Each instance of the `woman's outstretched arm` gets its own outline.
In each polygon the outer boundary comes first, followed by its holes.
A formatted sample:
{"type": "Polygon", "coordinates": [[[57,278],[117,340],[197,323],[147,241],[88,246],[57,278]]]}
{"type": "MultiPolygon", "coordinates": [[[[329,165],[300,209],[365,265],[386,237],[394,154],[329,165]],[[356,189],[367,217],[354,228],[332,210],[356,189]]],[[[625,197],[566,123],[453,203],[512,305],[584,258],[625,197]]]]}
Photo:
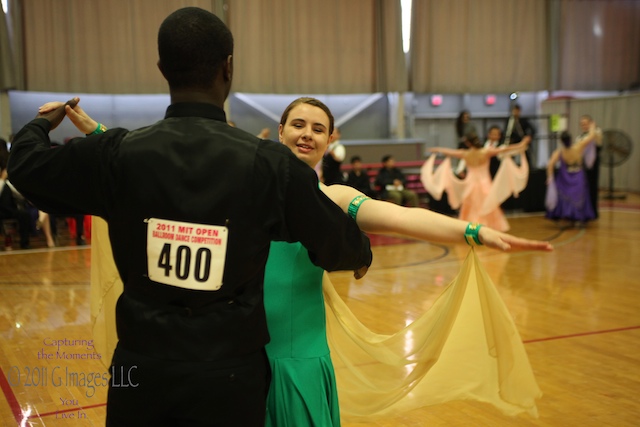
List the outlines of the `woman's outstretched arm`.
{"type": "Polygon", "coordinates": [[[442,147],[432,147],[427,150],[433,153],[435,153],[442,154],[450,157],[459,158],[464,158],[466,153],[469,150],[457,149],[453,149],[442,147]]]}
{"type": "MultiPolygon", "coordinates": [[[[396,235],[438,243],[466,243],[464,236],[468,222],[449,217],[426,209],[404,207],[391,203],[372,199],[366,201],[361,204],[356,217],[357,223],[363,231],[378,234],[396,235]]],[[[553,249],[551,244],[546,242],[524,239],[494,230],[484,225],[479,232],[479,239],[485,245],[494,249],[506,251],[538,250],[549,251],[553,249]]],[[[363,193],[344,185],[321,186],[324,192],[347,213],[351,200],[363,193]]]]}

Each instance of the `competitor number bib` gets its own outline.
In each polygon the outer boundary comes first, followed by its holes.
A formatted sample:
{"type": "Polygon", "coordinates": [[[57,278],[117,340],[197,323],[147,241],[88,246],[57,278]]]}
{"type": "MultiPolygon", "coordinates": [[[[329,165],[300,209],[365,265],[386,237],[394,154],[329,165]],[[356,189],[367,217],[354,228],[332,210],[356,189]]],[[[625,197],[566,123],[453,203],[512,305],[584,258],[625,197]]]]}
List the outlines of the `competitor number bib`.
{"type": "Polygon", "coordinates": [[[163,284],[190,289],[212,291],[220,289],[225,265],[228,237],[228,229],[223,226],[206,225],[152,218],[148,221],[147,240],[147,252],[148,274],[150,279],[163,284]]]}

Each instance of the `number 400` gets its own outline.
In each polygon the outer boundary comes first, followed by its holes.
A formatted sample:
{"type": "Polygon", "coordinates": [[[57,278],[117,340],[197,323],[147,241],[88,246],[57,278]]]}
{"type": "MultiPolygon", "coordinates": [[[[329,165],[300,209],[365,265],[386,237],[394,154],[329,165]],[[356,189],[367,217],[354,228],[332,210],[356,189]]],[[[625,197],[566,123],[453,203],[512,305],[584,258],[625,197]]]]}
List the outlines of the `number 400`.
{"type": "MultiPolygon", "coordinates": [[[[195,252],[193,276],[197,282],[206,282],[210,274],[212,254],[210,250],[205,247],[201,247],[195,252]]],[[[189,246],[182,245],[178,246],[175,260],[175,275],[179,280],[187,280],[191,273],[192,250],[189,246]]],[[[165,243],[160,253],[158,261],[158,267],[164,270],[165,277],[169,277],[171,272],[174,268],[171,264],[171,244],[165,243]]]]}

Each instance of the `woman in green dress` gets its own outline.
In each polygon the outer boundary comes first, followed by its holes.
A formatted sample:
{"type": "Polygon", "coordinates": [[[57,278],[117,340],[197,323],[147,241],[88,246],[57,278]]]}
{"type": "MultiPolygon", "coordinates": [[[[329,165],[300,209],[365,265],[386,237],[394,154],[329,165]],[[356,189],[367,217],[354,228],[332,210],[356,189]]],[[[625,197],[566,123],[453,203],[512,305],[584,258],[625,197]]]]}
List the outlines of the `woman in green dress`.
{"type": "MultiPolygon", "coordinates": [[[[340,417],[335,375],[328,347],[322,286],[323,270],[313,265],[304,247],[297,243],[272,242],[265,278],[265,306],[271,339],[267,351],[272,369],[272,381],[267,404],[267,426],[340,426],[340,417]]],[[[320,189],[354,218],[363,231],[376,233],[401,235],[441,243],[464,243],[468,223],[419,208],[406,208],[387,202],[370,199],[351,187],[340,185],[326,186],[320,183],[320,189]]],[[[279,127],[279,141],[288,146],[297,157],[313,168],[321,159],[332,137],[333,117],[326,105],[314,98],[299,98],[292,102],[283,113],[279,127]]],[[[477,236],[480,242],[492,248],[503,250],[551,250],[549,243],[524,240],[482,226],[477,236]]]]}

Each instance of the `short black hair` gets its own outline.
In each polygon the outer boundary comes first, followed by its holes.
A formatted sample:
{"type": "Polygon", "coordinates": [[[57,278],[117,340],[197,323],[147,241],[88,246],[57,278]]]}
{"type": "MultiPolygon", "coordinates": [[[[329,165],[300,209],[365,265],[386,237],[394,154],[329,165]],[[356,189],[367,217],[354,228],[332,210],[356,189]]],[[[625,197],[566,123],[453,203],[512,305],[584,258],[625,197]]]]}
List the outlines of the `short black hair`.
{"type": "Polygon", "coordinates": [[[357,155],[355,155],[351,157],[350,163],[352,164],[356,162],[357,161],[361,161],[361,157],[357,155]]]}
{"type": "Polygon", "coordinates": [[[171,88],[201,88],[208,87],[212,82],[219,68],[229,55],[233,55],[233,37],[227,26],[213,13],[197,7],[186,7],[177,10],[168,16],[161,25],[158,34],[158,53],[163,73],[171,88]]]}
{"type": "Polygon", "coordinates": [[[383,156],[381,161],[383,162],[381,163],[385,163],[394,156],[391,156],[393,155],[388,154],[384,156],[383,156]]]}

